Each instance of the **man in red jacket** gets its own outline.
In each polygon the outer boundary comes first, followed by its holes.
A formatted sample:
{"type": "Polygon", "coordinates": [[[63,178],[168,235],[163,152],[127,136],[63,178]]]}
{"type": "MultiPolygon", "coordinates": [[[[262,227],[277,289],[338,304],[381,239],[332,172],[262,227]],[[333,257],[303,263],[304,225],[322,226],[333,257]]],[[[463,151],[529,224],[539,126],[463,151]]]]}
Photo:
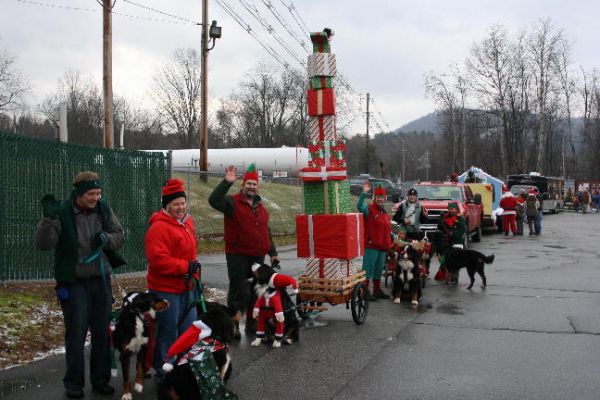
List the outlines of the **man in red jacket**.
{"type": "MultiPolygon", "coordinates": [[[[269,225],[269,215],[262,203],[258,192],[259,176],[252,163],[244,175],[241,189],[237,194],[227,195],[228,191],[236,180],[236,168],[232,166],[227,167],[224,179],[214,190],[209,197],[209,204],[214,208],[224,214],[225,249],[229,281],[227,304],[231,311],[246,312],[246,333],[256,333],[256,321],[252,315],[252,310],[256,297],[253,289],[247,280],[253,277],[251,266],[255,263],[262,264],[266,254],[270,256],[271,262],[278,261],[277,252],[271,237],[271,233],[269,225]]],[[[239,329],[235,333],[236,338],[240,338],[239,329]]]]}

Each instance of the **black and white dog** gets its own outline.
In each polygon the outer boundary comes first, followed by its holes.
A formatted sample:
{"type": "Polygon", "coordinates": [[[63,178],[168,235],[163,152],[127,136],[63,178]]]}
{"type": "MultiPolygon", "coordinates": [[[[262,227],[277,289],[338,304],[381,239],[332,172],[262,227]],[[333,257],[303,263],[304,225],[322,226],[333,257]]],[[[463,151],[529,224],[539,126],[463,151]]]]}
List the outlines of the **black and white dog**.
{"type": "Polygon", "coordinates": [[[397,257],[397,267],[394,274],[392,293],[394,297],[394,303],[398,304],[405,300],[411,300],[411,304],[418,305],[418,301],[421,295],[421,287],[419,263],[420,257],[418,251],[410,244],[406,244],[399,250],[397,257]]]}
{"type": "Polygon", "coordinates": [[[482,280],[481,288],[485,289],[487,283],[484,268],[485,264],[489,264],[493,263],[495,257],[494,254],[487,256],[480,252],[470,249],[455,248],[453,247],[446,252],[445,259],[445,267],[448,272],[449,278],[452,282],[457,283],[460,269],[466,267],[470,282],[467,289],[471,289],[474,283],[475,277],[475,273],[479,274],[482,280]]]}
{"type": "Polygon", "coordinates": [[[253,346],[259,346],[262,341],[273,341],[272,347],[280,347],[281,343],[290,344],[299,341],[299,322],[296,313],[296,308],[290,297],[290,292],[295,295],[298,291],[298,286],[296,280],[291,277],[277,272],[273,267],[266,264],[253,264],[252,269],[256,281],[255,288],[258,297],[257,304],[255,304],[255,311],[260,308],[258,316],[257,335],[256,339],[250,344],[253,346]],[[283,324],[283,332],[278,333],[276,328],[277,324],[273,319],[264,316],[262,308],[269,308],[261,298],[271,298],[274,303],[280,301],[281,310],[284,319],[283,324]],[[261,333],[261,319],[263,319],[265,331],[261,333]],[[258,306],[259,302],[263,306],[258,306]]]}
{"type": "Polygon", "coordinates": [[[132,400],[130,377],[129,376],[131,355],[136,355],[136,372],[134,390],[138,393],[143,392],[143,379],[149,368],[149,363],[145,363],[150,337],[153,331],[153,323],[157,312],[164,310],[169,307],[169,302],[152,293],[140,292],[130,292],[123,299],[123,303],[112,336],[113,345],[120,353],[120,360],[123,376],[123,391],[122,400],[132,400]]]}
{"type": "MultiPolygon", "coordinates": [[[[206,391],[196,377],[188,361],[189,357],[193,356],[194,348],[198,343],[211,349],[210,354],[214,359],[218,373],[223,381],[220,388],[223,392],[227,391],[224,386],[232,372],[232,365],[229,350],[229,344],[232,340],[234,331],[234,324],[227,307],[215,302],[206,302],[206,311],[199,315],[199,320],[193,323],[201,328],[197,330],[202,333],[189,341],[185,337],[187,331],[175,342],[174,346],[182,343],[182,351],[177,358],[177,360],[164,377],[162,390],[173,400],[199,400],[205,398],[206,391]]],[[[201,357],[208,357],[205,355],[196,354],[201,357]]],[[[173,347],[168,350],[172,351],[173,347]]]]}

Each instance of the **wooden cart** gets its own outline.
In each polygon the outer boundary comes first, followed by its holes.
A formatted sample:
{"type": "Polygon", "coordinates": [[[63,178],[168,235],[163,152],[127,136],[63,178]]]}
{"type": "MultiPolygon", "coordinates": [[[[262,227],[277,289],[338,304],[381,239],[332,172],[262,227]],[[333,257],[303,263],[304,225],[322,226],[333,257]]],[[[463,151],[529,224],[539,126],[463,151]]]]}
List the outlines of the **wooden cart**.
{"type": "Polygon", "coordinates": [[[366,285],[363,283],[365,280],[365,271],[360,271],[347,277],[339,278],[328,278],[310,277],[306,275],[300,275],[299,280],[299,292],[296,297],[297,310],[300,317],[304,319],[308,318],[312,314],[328,310],[324,303],[328,303],[334,305],[345,303],[346,309],[350,309],[353,319],[356,324],[362,324],[366,319],[369,303],[369,298],[366,285]]]}

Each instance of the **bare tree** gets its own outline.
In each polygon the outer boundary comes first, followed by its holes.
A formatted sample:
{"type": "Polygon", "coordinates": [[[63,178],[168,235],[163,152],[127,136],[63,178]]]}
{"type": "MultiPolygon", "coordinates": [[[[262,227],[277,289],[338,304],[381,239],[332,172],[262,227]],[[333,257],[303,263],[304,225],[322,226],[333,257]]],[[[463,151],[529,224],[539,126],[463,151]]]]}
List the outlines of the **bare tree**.
{"type": "Polygon", "coordinates": [[[0,51],[0,112],[9,110],[23,103],[24,99],[23,97],[29,89],[29,84],[22,75],[16,68],[16,62],[14,57],[6,51],[0,51]]]}
{"type": "Polygon", "coordinates": [[[545,168],[544,162],[551,146],[551,142],[547,142],[547,134],[546,125],[552,116],[548,115],[550,110],[547,106],[548,99],[557,83],[553,68],[556,64],[559,53],[559,46],[563,39],[563,32],[555,30],[552,22],[549,18],[540,22],[531,35],[529,43],[529,50],[531,54],[533,83],[535,87],[536,102],[538,118],[536,134],[537,140],[537,160],[536,171],[543,173],[545,168]]]}
{"type": "Polygon", "coordinates": [[[199,107],[200,83],[200,57],[196,50],[189,48],[187,49],[177,49],[174,53],[172,61],[166,63],[158,69],[154,77],[154,86],[152,96],[160,114],[165,118],[167,128],[178,136],[180,147],[194,148],[198,146],[199,140],[198,136],[200,112],[199,107]]]}

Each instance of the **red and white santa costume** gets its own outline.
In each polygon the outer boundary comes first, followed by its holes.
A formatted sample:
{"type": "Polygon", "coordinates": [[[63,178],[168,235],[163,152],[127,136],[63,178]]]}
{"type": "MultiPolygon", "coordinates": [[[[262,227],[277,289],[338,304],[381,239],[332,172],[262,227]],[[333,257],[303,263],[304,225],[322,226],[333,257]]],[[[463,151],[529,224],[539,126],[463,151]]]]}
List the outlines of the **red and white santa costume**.
{"type": "Polygon", "coordinates": [[[292,293],[298,293],[298,285],[295,279],[289,276],[276,273],[270,277],[268,285],[265,289],[263,294],[256,299],[253,310],[254,317],[257,318],[257,327],[256,334],[257,338],[263,338],[265,334],[265,327],[266,323],[269,319],[273,319],[275,323],[275,336],[276,340],[281,340],[284,333],[284,312],[282,302],[281,290],[291,289],[292,293]]]}
{"type": "Polygon", "coordinates": [[[503,228],[505,235],[508,235],[509,231],[512,231],[513,235],[517,235],[516,216],[516,208],[518,203],[517,200],[511,192],[507,190],[502,196],[499,205],[503,210],[502,215],[503,228]]]}

